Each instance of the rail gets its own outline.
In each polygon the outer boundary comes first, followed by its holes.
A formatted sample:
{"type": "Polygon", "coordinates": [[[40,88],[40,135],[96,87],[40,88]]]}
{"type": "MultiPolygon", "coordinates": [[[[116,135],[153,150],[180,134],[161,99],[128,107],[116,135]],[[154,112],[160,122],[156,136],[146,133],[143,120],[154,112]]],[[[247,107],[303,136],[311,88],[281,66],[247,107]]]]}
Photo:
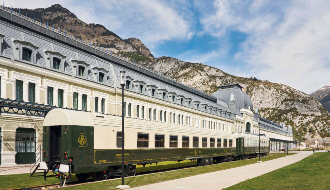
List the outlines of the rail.
{"type": "Polygon", "coordinates": [[[33,175],[38,169],[40,165],[40,163],[42,160],[42,158],[41,145],[39,145],[36,150],[36,162],[34,164],[30,164],[30,179],[33,175]]]}

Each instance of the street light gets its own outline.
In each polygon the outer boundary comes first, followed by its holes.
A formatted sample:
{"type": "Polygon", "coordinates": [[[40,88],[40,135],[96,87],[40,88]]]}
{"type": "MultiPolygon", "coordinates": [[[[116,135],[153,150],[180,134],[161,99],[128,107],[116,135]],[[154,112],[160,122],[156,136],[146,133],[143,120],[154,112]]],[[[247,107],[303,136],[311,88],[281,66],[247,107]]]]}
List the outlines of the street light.
{"type": "Polygon", "coordinates": [[[259,133],[259,163],[260,161],[260,127],[258,113],[258,109],[256,106],[255,111],[255,112],[257,116],[258,125],[259,133]]]}
{"type": "Polygon", "coordinates": [[[128,189],[129,187],[128,185],[124,185],[124,178],[125,174],[124,163],[124,114],[125,116],[124,109],[124,88],[126,80],[125,71],[120,71],[120,84],[122,88],[122,185],[117,186],[116,188],[123,189],[128,189]]]}

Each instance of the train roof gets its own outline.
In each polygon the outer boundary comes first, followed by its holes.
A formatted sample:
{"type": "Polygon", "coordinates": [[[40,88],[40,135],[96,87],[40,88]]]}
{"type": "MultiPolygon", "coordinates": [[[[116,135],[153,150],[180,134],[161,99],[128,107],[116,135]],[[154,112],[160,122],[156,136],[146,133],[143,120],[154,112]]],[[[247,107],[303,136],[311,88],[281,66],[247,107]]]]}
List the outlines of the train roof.
{"type": "Polygon", "coordinates": [[[68,125],[90,126],[94,126],[94,123],[90,115],[90,112],[86,112],[73,110],[56,108],[56,109],[51,110],[45,117],[43,125],[46,126],[68,125]]]}

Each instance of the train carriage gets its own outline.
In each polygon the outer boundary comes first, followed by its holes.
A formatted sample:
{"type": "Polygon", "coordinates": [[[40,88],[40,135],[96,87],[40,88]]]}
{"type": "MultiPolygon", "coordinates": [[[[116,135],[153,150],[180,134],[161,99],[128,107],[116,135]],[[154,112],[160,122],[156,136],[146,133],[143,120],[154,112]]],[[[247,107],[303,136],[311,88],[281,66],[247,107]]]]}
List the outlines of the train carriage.
{"type": "MultiPolygon", "coordinates": [[[[64,172],[75,173],[80,180],[83,180],[91,175],[95,178],[98,176],[113,176],[121,174],[121,140],[122,136],[121,129],[121,117],[110,115],[63,109],[54,109],[47,114],[44,121],[43,129],[44,133],[43,138],[43,161],[46,162],[41,165],[46,165],[49,170],[56,170],[57,167],[68,168],[64,172]]],[[[214,161],[220,162],[254,155],[258,153],[256,142],[259,137],[255,135],[249,135],[241,136],[236,133],[232,133],[209,129],[184,126],[167,123],[147,121],[139,119],[125,118],[125,162],[127,175],[134,175],[136,171],[134,164],[143,164],[174,160],[196,159],[199,165],[213,164],[214,161]]],[[[261,153],[267,153],[268,149],[265,143],[261,153]]],[[[262,137],[262,142],[267,142],[267,138],[262,137]]]]}

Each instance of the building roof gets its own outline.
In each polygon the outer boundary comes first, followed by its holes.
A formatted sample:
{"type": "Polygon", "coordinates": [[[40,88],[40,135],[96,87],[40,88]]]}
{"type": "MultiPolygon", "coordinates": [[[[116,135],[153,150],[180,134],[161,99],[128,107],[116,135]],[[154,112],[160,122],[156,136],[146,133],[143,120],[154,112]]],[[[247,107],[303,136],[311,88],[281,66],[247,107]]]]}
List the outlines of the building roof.
{"type": "Polygon", "coordinates": [[[250,98],[246,93],[242,91],[242,86],[241,86],[238,84],[230,84],[232,85],[221,86],[218,88],[220,89],[211,95],[213,96],[229,105],[232,92],[234,94],[235,104],[235,111],[238,115],[241,108],[248,109],[250,105],[250,110],[253,111],[253,106],[252,102],[250,98]]]}

